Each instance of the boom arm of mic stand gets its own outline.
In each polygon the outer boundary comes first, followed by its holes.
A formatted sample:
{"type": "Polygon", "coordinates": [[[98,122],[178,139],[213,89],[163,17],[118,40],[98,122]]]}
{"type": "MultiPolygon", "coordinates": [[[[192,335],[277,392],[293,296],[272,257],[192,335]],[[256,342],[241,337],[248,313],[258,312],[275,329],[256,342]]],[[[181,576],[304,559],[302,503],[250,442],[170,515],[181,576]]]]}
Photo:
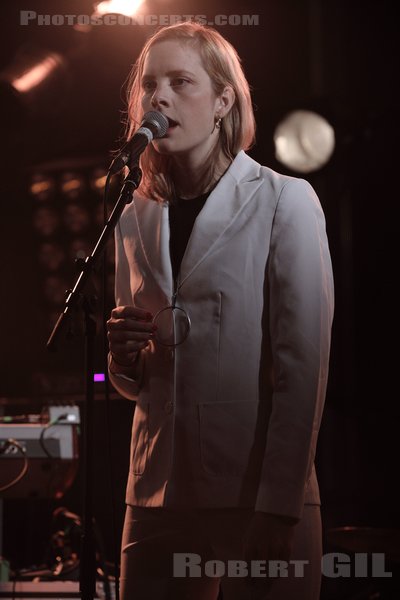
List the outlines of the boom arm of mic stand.
{"type": "Polygon", "coordinates": [[[68,295],[63,312],[60,315],[51,333],[46,345],[49,351],[56,351],[59,341],[66,331],[71,315],[76,307],[78,306],[81,294],[91,275],[91,272],[101,256],[107,243],[111,237],[125,206],[131,202],[133,193],[140,183],[142,172],[138,166],[134,165],[125,179],[119,197],[109,218],[90,256],[86,258],[82,269],[72,290],[68,295]]]}

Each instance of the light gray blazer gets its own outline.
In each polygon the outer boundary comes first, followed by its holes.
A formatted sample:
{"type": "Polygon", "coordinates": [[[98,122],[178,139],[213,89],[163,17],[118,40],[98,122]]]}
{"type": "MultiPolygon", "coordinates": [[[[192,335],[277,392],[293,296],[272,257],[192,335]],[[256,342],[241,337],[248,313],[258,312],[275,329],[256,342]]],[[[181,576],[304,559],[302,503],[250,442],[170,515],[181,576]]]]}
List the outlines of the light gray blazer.
{"type": "MultiPolygon", "coordinates": [[[[181,266],[177,305],[186,308],[193,326],[186,341],[172,350],[154,342],[141,354],[138,380],[130,381],[111,375],[112,384],[123,396],[136,401],[131,442],[131,459],[126,499],[129,504],[153,507],[214,507],[241,506],[300,518],[304,503],[319,503],[319,492],[314,466],[314,458],[327,382],[333,302],[333,278],[323,212],[312,187],[304,180],[281,175],[257,163],[241,151],[210,195],[196,220],[181,266]]],[[[170,260],[168,206],[138,196],[126,207],[116,230],[116,305],[134,305],[155,312],[171,303],[173,280],[170,260]]]]}

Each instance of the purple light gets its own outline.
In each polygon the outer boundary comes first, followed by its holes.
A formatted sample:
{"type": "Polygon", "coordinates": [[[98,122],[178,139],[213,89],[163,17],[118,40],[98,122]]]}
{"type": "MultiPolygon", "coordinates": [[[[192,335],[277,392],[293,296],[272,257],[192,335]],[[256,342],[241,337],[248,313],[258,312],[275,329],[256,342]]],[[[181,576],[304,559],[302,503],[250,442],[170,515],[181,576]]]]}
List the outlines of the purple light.
{"type": "Polygon", "coordinates": [[[94,376],[94,382],[103,382],[105,381],[105,377],[104,373],[95,373],[94,376]]]}

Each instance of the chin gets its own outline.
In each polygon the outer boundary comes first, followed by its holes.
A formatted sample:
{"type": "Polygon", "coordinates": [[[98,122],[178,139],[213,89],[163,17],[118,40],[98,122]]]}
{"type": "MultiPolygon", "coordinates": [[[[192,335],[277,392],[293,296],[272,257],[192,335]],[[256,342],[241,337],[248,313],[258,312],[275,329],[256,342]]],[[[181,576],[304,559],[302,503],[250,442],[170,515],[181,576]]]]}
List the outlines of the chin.
{"type": "Polygon", "coordinates": [[[157,140],[157,142],[153,144],[154,148],[159,154],[164,155],[172,154],[178,151],[175,147],[174,149],[174,143],[168,138],[162,138],[164,139],[157,140]]]}

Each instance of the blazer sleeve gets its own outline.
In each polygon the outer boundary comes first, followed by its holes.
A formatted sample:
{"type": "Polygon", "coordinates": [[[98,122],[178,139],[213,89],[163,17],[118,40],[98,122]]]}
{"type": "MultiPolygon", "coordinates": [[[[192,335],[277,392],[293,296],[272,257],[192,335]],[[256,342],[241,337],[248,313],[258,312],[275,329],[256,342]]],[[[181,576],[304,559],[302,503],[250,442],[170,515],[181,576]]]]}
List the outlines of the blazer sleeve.
{"type": "MultiPolygon", "coordinates": [[[[123,306],[132,305],[133,302],[131,290],[131,280],[133,276],[129,267],[129,263],[124,246],[120,220],[115,229],[115,300],[116,306],[123,306]]],[[[113,373],[109,367],[109,374],[110,380],[114,388],[123,396],[131,400],[137,400],[143,378],[144,362],[143,353],[141,352],[135,364],[135,378],[131,378],[117,373],[113,373]]],[[[109,354],[109,366],[112,359],[109,354]]]]}
{"type": "Polygon", "coordinates": [[[282,189],[277,205],[272,229],[270,251],[267,268],[269,287],[269,331],[273,365],[274,381],[271,413],[267,433],[266,446],[256,504],[256,510],[300,518],[303,510],[305,490],[313,467],[317,439],[325,398],[329,362],[330,340],[334,301],[332,269],[323,212],[314,190],[305,180],[291,179],[282,189]]]}

